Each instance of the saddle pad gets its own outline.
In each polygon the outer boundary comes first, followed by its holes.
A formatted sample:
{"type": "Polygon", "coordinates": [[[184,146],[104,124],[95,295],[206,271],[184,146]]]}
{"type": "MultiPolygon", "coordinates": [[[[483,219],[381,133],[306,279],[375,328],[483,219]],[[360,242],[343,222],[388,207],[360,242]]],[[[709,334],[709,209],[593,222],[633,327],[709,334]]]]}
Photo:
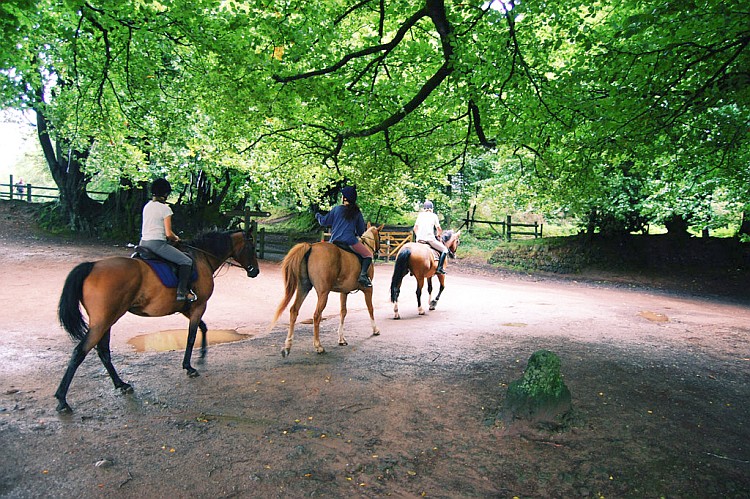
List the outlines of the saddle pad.
{"type": "Polygon", "coordinates": [[[419,240],[421,241],[416,241],[420,244],[422,244],[426,245],[431,252],[433,259],[433,260],[437,261],[439,260],[440,252],[429,245],[429,243],[419,240]]]}
{"type": "MultiPolygon", "coordinates": [[[[176,274],[176,270],[174,266],[166,262],[158,260],[141,260],[150,265],[166,288],[176,288],[178,283],[178,279],[176,274]]],[[[197,279],[197,271],[193,270],[190,280],[191,283],[197,279]]]]}

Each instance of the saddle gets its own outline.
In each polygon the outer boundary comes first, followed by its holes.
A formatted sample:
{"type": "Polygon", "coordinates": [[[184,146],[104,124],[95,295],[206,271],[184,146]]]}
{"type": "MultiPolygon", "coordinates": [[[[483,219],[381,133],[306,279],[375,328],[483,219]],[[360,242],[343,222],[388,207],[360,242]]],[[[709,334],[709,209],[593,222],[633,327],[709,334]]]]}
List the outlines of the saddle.
{"type": "MultiPolygon", "coordinates": [[[[175,263],[165,260],[149,249],[142,246],[136,246],[130,258],[142,260],[152,268],[159,278],[164,286],[168,288],[176,288],[178,283],[178,267],[175,263]]],[[[198,276],[194,265],[189,282],[194,283],[198,276]]]]}
{"type": "Polygon", "coordinates": [[[356,256],[361,264],[363,260],[363,257],[351,249],[351,248],[348,244],[338,241],[331,243],[333,244],[339,248],[356,256]]]}
{"type": "Polygon", "coordinates": [[[439,260],[440,252],[429,245],[429,243],[419,239],[418,243],[421,244],[428,246],[429,250],[431,250],[431,253],[433,257],[433,260],[437,261],[439,260]]]}

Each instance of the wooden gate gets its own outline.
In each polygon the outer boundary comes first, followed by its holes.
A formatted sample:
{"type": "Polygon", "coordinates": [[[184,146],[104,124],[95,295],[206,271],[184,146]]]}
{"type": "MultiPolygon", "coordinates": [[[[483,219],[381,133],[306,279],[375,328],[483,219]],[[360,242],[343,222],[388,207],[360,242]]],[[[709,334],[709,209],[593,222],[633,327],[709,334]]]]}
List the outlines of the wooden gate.
{"type": "Polygon", "coordinates": [[[411,242],[413,239],[413,234],[411,230],[393,230],[385,229],[380,233],[381,253],[387,263],[388,262],[395,259],[398,252],[405,244],[411,242]]]}

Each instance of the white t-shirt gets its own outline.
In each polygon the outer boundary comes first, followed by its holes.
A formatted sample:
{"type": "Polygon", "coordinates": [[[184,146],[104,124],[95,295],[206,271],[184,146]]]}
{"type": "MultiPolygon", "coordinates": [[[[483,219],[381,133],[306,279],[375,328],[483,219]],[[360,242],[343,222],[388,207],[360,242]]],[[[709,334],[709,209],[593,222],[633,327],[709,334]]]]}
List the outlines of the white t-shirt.
{"type": "Polygon", "coordinates": [[[430,211],[423,211],[419,213],[415,222],[416,241],[425,240],[432,240],[436,238],[435,233],[435,228],[440,228],[440,224],[438,216],[434,213],[430,211]]]}
{"type": "Polygon", "coordinates": [[[164,219],[174,214],[172,210],[167,204],[151,200],[145,205],[143,210],[142,233],[141,240],[166,240],[166,233],[164,223],[164,219]]]}

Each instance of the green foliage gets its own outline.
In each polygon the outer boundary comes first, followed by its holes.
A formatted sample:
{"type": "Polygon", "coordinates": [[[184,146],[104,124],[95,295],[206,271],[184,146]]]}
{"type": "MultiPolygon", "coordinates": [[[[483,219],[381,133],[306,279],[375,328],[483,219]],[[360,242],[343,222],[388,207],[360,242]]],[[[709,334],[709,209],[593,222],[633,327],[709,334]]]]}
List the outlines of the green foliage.
{"type": "MultiPolygon", "coordinates": [[[[450,220],[478,207],[479,213],[536,213],[546,217],[576,216],[583,227],[599,231],[630,232],[679,216],[699,227],[719,227],[750,202],[745,180],[750,177],[750,100],[747,7],[739,0],[653,4],[629,0],[614,5],[579,1],[565,4],[522,2],[507,11],[482,1],[447,3],[431,0],[349,3],[325,0],[291,3],[256,2],[101,0],[83,3],[70,0],[8,0],[0,4],[0,107],[35,110],[44,117],[60,151],[80,151],[85,184],[134,189],[157,176],[167,176],[180,191],[179,203],[196,205],[196,213],[250,206],[330,207],[336,202],[330,194],[346,182],[358,185],[366,219],[380,223],[409,214],[415,202],[432,198],[450,220]]],[[[59,186],[64,172],[54,172],[59,186]]]]}
{"type": "Polygon", "coordinates": [[[508,388],[508,393],[520,396],[532,397],[545,396],[559,396],[566,389],[560,371],[561,364],[558,356],[551,352],[546,350],[541,350],[533,353],[528,362],[522,378],[510,384],[508,388]]]}
{"type": "Polygon", "coordinates": [[[533,353],[528,362],[522,378],[509,384],[506,395],[505,403],[506,419],[514,418],[547,421],[557,420],[571,409],[571,393],[563,381],[560,371],[560,360],[558,356],[548,350],[540,350],[533,353]]]}

